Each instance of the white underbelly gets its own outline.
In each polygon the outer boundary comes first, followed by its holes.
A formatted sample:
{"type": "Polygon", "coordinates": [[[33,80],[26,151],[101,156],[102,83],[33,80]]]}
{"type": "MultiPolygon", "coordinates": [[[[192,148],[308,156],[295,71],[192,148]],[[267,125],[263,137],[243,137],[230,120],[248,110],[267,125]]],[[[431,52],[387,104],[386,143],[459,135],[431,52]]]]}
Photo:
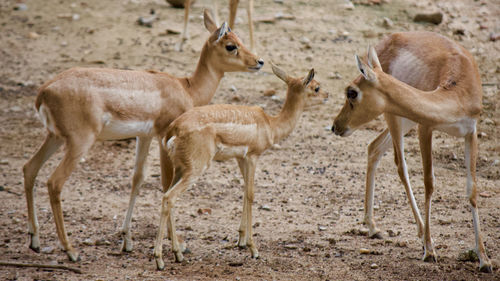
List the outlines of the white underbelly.
{"type": "Polygon", "coordinates": [[[114,140],[131,138],[139,136],[153,136],[153,127],[154,123],[153,120],[140,121],[138,120],[122,120],[116,119],[108,114],[103,117],[104,125],[100,133],[97,138],[99,140],[114,140]]]}
{"type": "Polygon", "coordinates": [[[213,160],[220,161],[228,160],[234,158],[245,158],[248,152],[248,146],[231,146],[220,144],[217,145],[217,150],[213,160]]]}
{"type": "Polygon", "coordinates": [[[438,125],[433,129],[445,132],[453,136],[459,137],[463,137],[468,134],[473,133],[475,133],[476,129],[476,120],[472,118],[464,118],[454,123],[438,125]]]}

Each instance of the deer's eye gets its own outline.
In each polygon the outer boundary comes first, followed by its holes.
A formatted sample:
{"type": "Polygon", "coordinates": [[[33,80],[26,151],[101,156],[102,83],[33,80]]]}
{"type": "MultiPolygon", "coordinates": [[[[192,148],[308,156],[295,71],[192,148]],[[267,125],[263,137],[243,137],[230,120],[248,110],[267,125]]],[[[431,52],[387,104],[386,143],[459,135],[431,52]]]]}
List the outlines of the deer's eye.
{"type": "Polygon", "coordinates": [[[314,90],[317,94],[319,92],[320,88],[319,86],[314,89],[314,90]]]}
{"type": "Polygon", "coordinates": [[[357,98],[358,94],[358,92],[356,90],[350,89],[347,92],[347,97],[349,100],[353,100],[357,98]]]}
{"type": "Polygon", "coordinates": [[[230,52],[238,48],[236,47],[238,46],[233,45],[226,45],[226,50],[230,52]]]}

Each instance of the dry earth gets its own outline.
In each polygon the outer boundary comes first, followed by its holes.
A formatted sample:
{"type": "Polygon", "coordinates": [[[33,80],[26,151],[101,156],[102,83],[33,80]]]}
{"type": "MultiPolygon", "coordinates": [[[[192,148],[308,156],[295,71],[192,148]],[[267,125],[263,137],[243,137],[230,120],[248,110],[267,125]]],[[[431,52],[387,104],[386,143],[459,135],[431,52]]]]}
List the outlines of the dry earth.
{"type": "MultiPolygon", "coordinates": [[[[276,13],[291,14],[296,18],[256,23],[257,51],[267,61],[272,60],[291,72],[302,75],[313,66],[317,71],[317,78],[332,95],[329,101],[306,112],[290,137],[261,157],[256,174],[256,198],[254,206],[254,233],[262,258],[250,259],[248,251],[234,248],[242,205],[242,180],[235,162],[215,163],[207,173],[178,200],[176,210],[178,232],[185,237],[192,252],[184,263],[174,263],[169,243],[164,241],[166,270],[157,272],[151,255],[159,218],[160,192],[158,148],[153,144],[149,160],[149,173],[136,205],[133,223],[134,252],[118,255],[121,240],[118,234],[128,201],[136,140],[97,142],[68,181],[62,193],[65,222],[73,244],[80,250],[82,261],[71,264],[60,249],[49,203],[45,182],[63,154],[59,152],[41,169],[36,186],[37,207],[41,228],[41,243],[46,253],[35,254],[28,248],[27,215],[21,168],[41,143],[45,132],[33,109],[37,86],[61,71],[74,66],[88,66],[161,70],[177,75],[189,74],[194,68],[201,46],[207,35],[200,16],[211,1],[198,0],[193,7],[190,27],[192,38],[181,54],[173,50],[180,35],[166,35],[166,29],[181,30],[183,13],[160,0],[85,1],[25,0],[28,10],[13,10],[17,0],[0,1],[0,259],[6,261],[59,264],[81,268],[83,275],[65,271],[28,268],[0,267],[0,280],[125,280],[327,280],[500,280],[500,188],[499,101],[500,43],[489,41],[490,34],[500,32],[500,1],[440,1],[394,0],[371,6],[358,1],[353,10],[347,10],[343,0],[290,1],[255,1],[255,19],[274,18],[276,13]],[[480,216],[486,247],[495,265],[493,274],[478,273],[477,262],[459,261],[458,256],[474,246],[473,227],[466,197],[463,141],[437,132],[434,137],[434,158],[437,189],[433,197],[432,231],[439,258],[438,263],[423,263],[422,243],[416,238],[416,227],[390,153],[381,162],[377,179],[375,216],[385,238],[373,241],[362,234],[364,183],[367,144],[386,126],[380,117],[348,138],[335,137],[328,129],[343,102],[342,88],[357,74],[352,55],[363,53],[369,43],[375,43],[387,32],[425,30],[435,31],[455,39],[473,53],[479,65],[484,88],[484,110],[478,128],[480,134],[478,170],[480,216]],[[444,22],[436,26],[411,21],[416,12],[444,12],[444,22]],[[136,25],[137,17],[147,15],[154,8],[159,18],[151,28],[136,25]],[[383,16],[393,20],[393,27],[383,27],[383,16]],[[210,208],[211,214],[198,215],[198,208],[210,208]],[[360,248],[367,248],[377,254],[361,255],[360,248]]],[[[262,105],[268,113],[277,113],[283,102],[286,87],[266,67],[257,74],[229,73],[223,80],[212,102],[262,105]],[[262,92],[269,89],[277,90],[277,98],[265,97],[262,92]]],[[[406,153],[411,179],[419,206],[424,202],[421,164],[415,131],[406,138],[406,153]]],[[[236,29],[243,40],[249,41],[243,0],[236,29]]],[[[220,18],[227,18],[227,0],[219,4],[220,18]]]]}

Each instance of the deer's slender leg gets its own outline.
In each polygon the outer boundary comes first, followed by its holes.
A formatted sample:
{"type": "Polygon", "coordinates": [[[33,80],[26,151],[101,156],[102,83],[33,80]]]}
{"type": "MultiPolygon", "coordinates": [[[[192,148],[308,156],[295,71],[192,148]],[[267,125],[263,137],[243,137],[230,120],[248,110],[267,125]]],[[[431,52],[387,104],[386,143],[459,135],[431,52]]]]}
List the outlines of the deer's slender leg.
{"type": "Polygon", "coordinates": [[[29,247],[36,252],[40,252],[39,229],[39,225],[35,208],[34,197],[34,186],[36,177],[41,167],[57,150],[64,142],[60,139],[59,139],[53,134],[49,132],[43,144],[27,163],[23,167],[24,181],[24,185],[26,196],[28,212],[28,231],[30,235],[30,243],[29,247]]]}
{"type": "MultiPolygon", "coordinates": [[[[408,174],[407,167],[404,155],[404,134],[405,126],[403,118],[393,117],[395,118],[386,118],[393,141],[396,164],[398,168],[398,174],[404,186],[408,200],[410,204],[417,226],[417,234],[419,238],[423,238],[423,224],[421,216],[417,205],[415,201],[414,195],[411,187],[408,174]]],[[[405,119],[406,122],[410,120],[405,119]]]]}
{"type": "Polygon", "coordinates": [[[478,151],[477,146],[477,135],[475,131],[465,137],[465,162],[467,174],[467,194],[470,204],[475,234],[475,249],[480,261],[480,271],[491,273],[492,271],[492,265],[486,253],[485,247],[482,239],[480,227],[480,222],[477,207],[477,197],[478,193],[477,189],[476,172],[476,164],[478,151]]]}
{"type": "Polygon", "coordinates": [[[244,189],[243,206],[243,210],[242,217],[239,230],[239,236],[238,247],[249,247],[253,258],[258,258],[259,254],[257,249],[253,241],[252,234],[252,206],[254,199],[254,180],[256,164],[256,159],[250,156],[242,159],[238,159],[238,163],[241,171],[244,178],[245,185],[244,189]]]}
{"type": "Polygon", "coordinates": [[[184,20],[183,29],[181,37],[181,41],[176,45],[176,50],[178,51],[182,51],[184,43],[189,39],[188,29],[189,19],[189,14],[191,6],[191,0],[185,0],[184,7],[184,20]]]}
{"type": "Polygon", "coordinates": [[[137,196],[144,179],[145,167],[146,162],[152,138],[150,137],[136,137],[136,155],[132,185],[128,208],[126,214],[123,224],[122,229],[122,236],[123,240],[122,251],[129,252],[133,250],[133,244],[130,229],[130,225],[134,207],[137,196]]]}
{"type": "Polygon", "coordinates": [[[235,19],[236,19],[237,9],[239,4],[239,0],[230,0],[229,5],[229,27],[232,29],[234,29],[235,19]]]}
{"type": "Polygon", "coordinates": [[[431,237],[430,228],[431,199],[434,188],[433,184],[434,176],[432,161],[432,131],[430,128],[419,125],[418,128],[419,142],[421,151],[424,176],[425,194],[425,225],[423,241],[424,247],[424,254],[423,261],[437,261],[437,257],[434,249],[433,242],[431,237]]]}
{"type": "Polygon", "coordinates": [[[162,256],[162,242],[165,229],[169,232],[168,236],[172,238],[172,250],[174,253],[176,263],[183,260],[182,248],[175,232],[175,222],[173,218],[172,211],[176,199],[180,194],[186,190],[193,181],[190,170],[186,170],[182,175],[181,179],[163,195],[160,219],[160,223],[154,249],[154,255],[158,270],[162,270],[165,265],[162,256]]]}
{"type": "Polygon", "coordinates": [[[252,18],[253,11],[254,9],[253,0],[248,0],[248,6],[247,11],[249,28],[250,44],[250,51],[253,52],[255,51],[254,32],[254,28],[252,18]]]}
{"type": "Polygon", "coordinates": [[[53,213],[58,236],[61,243],[68,256],[71,261],[78,261],[78,254],[68,240],[64,225],[60,195],[65,182],[72,172],[81,158],[88,150],[92,145],[95,139],[94,135],[88,134],[84,137],[70,137],[66,140],[65,155],[58,166],[50,177],[47,183],[51,206],[53,213]]]}
{"type": "Polygon", "coordinates": [[[367,174],[366,179],[366,186],[364,208],[364,223],[368,226],[369,230],[369,237],[376,238],[382,238],[380,231],[376,226],[375,222],[373,218],[373,208],[375,181],[375,176],[376,170],[380,160],[386,151],[391,147],[392,143],[392,139],[388,129],[386,129],[369,144],[368,149],[367,174]]]}

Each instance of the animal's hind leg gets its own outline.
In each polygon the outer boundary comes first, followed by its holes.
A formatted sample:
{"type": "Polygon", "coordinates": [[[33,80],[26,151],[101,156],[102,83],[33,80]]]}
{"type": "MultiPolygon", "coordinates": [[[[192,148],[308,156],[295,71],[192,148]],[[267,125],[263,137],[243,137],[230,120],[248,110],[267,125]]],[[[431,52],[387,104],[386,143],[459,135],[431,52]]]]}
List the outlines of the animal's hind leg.
{"type": "Polygon", "coordinates": [[[476,251],[480,261],[480,271],[490,273],[492,272],[492,265],[486,253],[485,247],[481,236],[480,223],[477,207],[477,193],[478,195],[476,180],[476,161],[478,152],[477,151],[477,136],[475,132],[465,137],[465,161],[467,172],[467,194],[469,199],[475,233],[476,251]]]}
{"type": "Polygon", "coordinates": [[[62,145],[63,141],[59,139],[53,134],[49,132],[43,144],[27,163],[23,167],[24,181],[24,185],[26,196],[28,212],[28,228],[30,236],[30,243],[29,247],[36,252],[40,252],[39,231],[39,227],[34,202],[34,185],[37,174],[42,166],[56,151],[62,145]]]}
{"type": "Polygon", "coordinates": [[[130,231],[130,224],[135,203],[138,194],[144,178],[146,160],[149,152],[149,148],[151,143],[152,137],[137,137],[136,152],[136,157],[130,197],[129,204],[122,228],[123,243],[122,247],[122,251],[128,252],[132,251],[133,247],[132,239],[130,231]]]}
{"type": "Polygon", "coordinates": [[[68,256],[71,261],[78,261],[78,254],[74,249],[68,240],[64,225],[60,195],[65,182],[72,172],[83,155],[86,153],[93,143],[95,139],[93,135],[88,134],[86,137],[77,137],[66,140],[66,152],[62,160],[51,176],[48,181],[48,190],[58,236],[61,243],[68,256]]]}

